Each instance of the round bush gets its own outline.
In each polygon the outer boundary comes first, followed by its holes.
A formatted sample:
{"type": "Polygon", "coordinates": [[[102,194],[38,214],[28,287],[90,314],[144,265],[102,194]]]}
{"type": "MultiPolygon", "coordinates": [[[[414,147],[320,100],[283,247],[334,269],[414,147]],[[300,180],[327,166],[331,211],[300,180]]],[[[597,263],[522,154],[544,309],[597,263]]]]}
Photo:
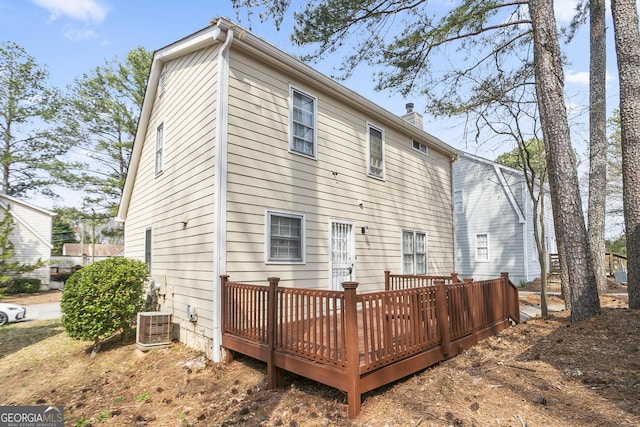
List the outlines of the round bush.
{"type": "Polygon", "coordinates": [[[146,265],[141,261],[119,257],[103,260],[83,268],[71,275],[64,286],[61,300],[62,324],[71,338],[93,340],[96,347],[104,340],[121,330],[126,337],[131,332],[136,313],[141,309],[143,304],[144,284],[147,278],[147,272],[146,265]]]}

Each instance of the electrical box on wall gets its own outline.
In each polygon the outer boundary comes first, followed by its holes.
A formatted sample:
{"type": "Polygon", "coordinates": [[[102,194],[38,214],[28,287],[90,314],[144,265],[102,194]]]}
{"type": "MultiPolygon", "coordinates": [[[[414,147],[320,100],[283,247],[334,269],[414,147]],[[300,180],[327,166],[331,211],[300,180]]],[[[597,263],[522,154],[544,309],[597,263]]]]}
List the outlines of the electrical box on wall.
{"type": "Polygon", "coordinates": [[[156,292],[157,291],[158,295],[166,295],[167,291],[166,290],[166,275],[162,274],[163,275],[155,275],[152,277],[154,286],[156,292]]]}
{"type": "Polygon", "coordinates": [[[191,305],[188,305],[187,308],[187,316],[189,321],[192,322],[196,322],[197,320],[197,314],[196,307],[191,305]]]}

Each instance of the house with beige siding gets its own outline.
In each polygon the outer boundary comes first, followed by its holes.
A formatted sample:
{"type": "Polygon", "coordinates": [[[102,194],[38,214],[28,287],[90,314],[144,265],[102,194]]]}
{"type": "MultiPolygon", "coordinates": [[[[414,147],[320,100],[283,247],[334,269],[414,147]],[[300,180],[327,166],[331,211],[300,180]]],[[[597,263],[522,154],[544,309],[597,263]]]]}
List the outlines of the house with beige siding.
{"type": "Polygon", "coordinates": [[[29,273],[24,274],[24,277],[31,277],[39,279],[43,290],[48,290],[50,286],[49,263],[51,257],[53,220],[56,214],[11,196],[0,193],[0,219],[8,207],[13,220],[13,229],[8,238],[14,246],[14,256],[11,260],[25,264],[34,265],[40,260],[48,264],[29,273]]]}
{"type": "Polygon", "coordinates": [[[454,269],[454,234],[452,210],[452,162],[457,152],[450,146],[422,130],[419,115],[409,110],[401,117],[382,108],[247,31],[222,18],[213,20],[209,26],[155,52],[128,174],[118,216],[125,226],[125,256],[146,261],[159,295],[160,309],[171,314],[181,341],[206,353],[212,359],[221,360],[220,275],[227,274],[233,281],[267,284],[267,277],[279,277],[281,286],[340,290],[341,281],[359,281],[359,293],[383,290],[385,269],[395,273],[450,274],[454,269]]]}

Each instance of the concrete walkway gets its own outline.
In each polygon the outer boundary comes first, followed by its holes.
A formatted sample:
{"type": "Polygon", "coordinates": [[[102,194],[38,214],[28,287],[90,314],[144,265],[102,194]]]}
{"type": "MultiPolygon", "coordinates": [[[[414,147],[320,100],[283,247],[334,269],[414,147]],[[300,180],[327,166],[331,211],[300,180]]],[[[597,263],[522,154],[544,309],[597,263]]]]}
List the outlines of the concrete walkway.
{"type": "Polygon", "coordinates": [[[61,318],[60,302],[50,302],[52,303],[34,304],[25,306],[27,311],[25,320],[46,320],[57,319],[61,318]]]}
{"type": "MultiPolygon", "coordinates": [[[[541,316],[541,308],[539,305],[535,305],[523,304],[521,302],[520,307],[520,314],[521,322],[525,322],[531,318],[541,316]]],[[[547,308],[549,313],[562,311],[565,309],[564,304],[548,304],[547,308]]],[[[519,291],[519,297],[530,295],[534,295],[539,294],[539,292],[535,292],[519,291]]],[[[561,294],[555,293],[549,293],[548,296],[554,295],[558,296],[561,294]]]]}

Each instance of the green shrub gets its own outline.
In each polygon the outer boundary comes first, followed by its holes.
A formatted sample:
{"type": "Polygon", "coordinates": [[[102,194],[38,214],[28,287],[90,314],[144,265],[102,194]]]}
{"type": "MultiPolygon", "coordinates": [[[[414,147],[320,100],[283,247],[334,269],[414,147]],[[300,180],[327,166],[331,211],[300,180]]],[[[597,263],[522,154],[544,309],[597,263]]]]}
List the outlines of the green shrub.
{"type": "Polygon", "coordinates": [[[39,292],[41,284],[41,280],[37,278],[12,278],[7,284],[6,290],[7,294],[34,293],[39,292]]]}
{"type": "Polygon", "coordinates": [[[55,279],[59,282],[63,282],[65,285],[66,283],[73,273],[60,273],[57,277],[57,279],[55,279]]]}
{"type": "Polygon", "coordinates": [[[94,341],[94,349],[98,350],[101,342],[121,331],[125,338],[131,333],[134,320],[137,313],[143,305],[143,286],[147,277],[146,265],[140,261],[119,257],[104,260],[83,268],[72,275],[67,281],[63,289],[61,302],[62,324],[69,335],[74,338],[94,341]]]}

